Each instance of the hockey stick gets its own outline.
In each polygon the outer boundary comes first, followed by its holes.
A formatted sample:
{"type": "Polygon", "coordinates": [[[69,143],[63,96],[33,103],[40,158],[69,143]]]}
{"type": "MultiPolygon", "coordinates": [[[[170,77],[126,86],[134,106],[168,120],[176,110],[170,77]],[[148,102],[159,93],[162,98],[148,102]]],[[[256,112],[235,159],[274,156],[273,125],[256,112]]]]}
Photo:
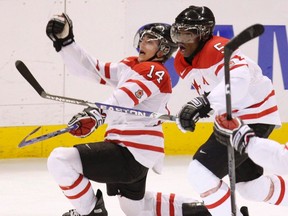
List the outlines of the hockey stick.
{"type": "MultiPolygon", "coordinates": [[[[225,86],[226,104],[227,116],[227,120],[231,120],[232,118],[231,92],[230,73],[229,63],[233,52],[239,47],[245,43],[261,35],[264,31],[264,26],[260,24],[254,24],[241,32],[225,45],[224,50],[224,59],[225,81],[225,86]]],[[[236,185],[235,178],[236,178],[235,171],[235,165],[234,150],[231,145],[227,145],[228,157],[228,168],[230,184],[231,200],[231,208],[232,216],[236,216],[236,209],[235,188],[235,183],[236,185]]]]}
{"type": "Polygon", "coordinates": [[[38,137],[28,140],[26,139],[38,131],[41,127],[38,127],[35,129],[30,133],[22,140],[18,146],[20,148],[24,147],[28,145],[30,145],[34,143],[48,139],[62,134],[69,132],[69,131],[77,129],[78,125],[75,124],[75,125],[70,126],[66,128],[55,131],[38,137]]]}
{"type": "Polygon", "coordinates": [[[176,116],[147,111],[140,110],[129,108],[118,106],[95,102],[94,103],[78,99],[61,96],[60,96],[49,94],[45,91],[34,77],[30,71],[27,67],[22,61],[18,60],[14,63],[17,69],[20,73],[30,84],[37,92],[40,96],[46,99],[54,100],[60,102],[68,103],[85,106],[88,106],[102,109],[103,110],[111,110],[117,112],[125,113],[140,116],[151,118],[155,118],[160,120],[169,121],[176,121],[176,116]]]}
{"type": "MultiPolygon", "coordinates": [[[[18,60],[15,63],[16,68],[21,74],[30,84],[37,92],[43,98],[57,101],[67,103],[98,108],[105,110],[111,110],[117,112],[126,113],[138,116],[142,116],[151,118],[155,118],[160,120],[171,121],[175,121],[176,117],[172,115],[163,114],[152,112],[134,109],[117,106],[106,104],[96,102],[94,103],[82,100],[66,97],[49,94],[45,91],[31,73],[25,64],[22,61],[18,60]]],[[[27,135],[21,142],[18,146],[22,147],[41,141],[57,136],[70,131],[76,129],[77,125],[69,127],[52,132],[29,140],[26,139],[38,131],[40,127],[37,128],[27,135]]]]}

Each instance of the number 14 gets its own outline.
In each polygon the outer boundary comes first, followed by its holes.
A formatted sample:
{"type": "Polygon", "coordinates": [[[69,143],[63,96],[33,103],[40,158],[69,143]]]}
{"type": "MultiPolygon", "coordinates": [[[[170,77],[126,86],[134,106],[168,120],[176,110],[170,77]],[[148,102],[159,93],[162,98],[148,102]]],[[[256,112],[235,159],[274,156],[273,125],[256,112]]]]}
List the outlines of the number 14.
{"type": "Polygon", "coordinates": [[[146,75],[150,78],[153,78],[153,74],[155,74],[158,78],[157,77],[157,82],[160,83],[162,81],[165,74],[165,72],[163,71],[154,71],[155,67],[154,65],[151,65],[151,69],[149,73],[146,75]]]}

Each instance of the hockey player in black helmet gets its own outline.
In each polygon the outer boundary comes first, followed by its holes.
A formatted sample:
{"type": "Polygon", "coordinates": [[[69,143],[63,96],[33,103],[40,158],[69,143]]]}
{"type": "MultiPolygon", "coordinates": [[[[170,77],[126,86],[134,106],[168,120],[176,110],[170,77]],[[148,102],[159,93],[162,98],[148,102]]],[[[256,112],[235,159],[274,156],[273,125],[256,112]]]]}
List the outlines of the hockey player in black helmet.
{"type": "MultiPolygon", "coordinates": [[[[75,209],[66,212],[62,216],[107,216],[108,212],[105,206],[102,192],[98,189],[96,195],[90,181],[106,183],[108,196],[118,196],[121,209],[128,216],[146,215],[205,216],[210,215],[203,203],[194,199],[172,194],[158,193],[145,190],[147,173],[149,169],[153,170],[157,173],[161,172],[164,156],[164,138],[161,123],[156,119],[137,117],[128,114],[112,112],[88,107],[72,118],[68,125],[78,124],[78,129],[69,132],[73,135],[81,138],[88,136],[106,121],[107,127],[104,140],[99,142],[85,143],[66,148],[55,148],[48,157],[47,167],[49,171],[75,209]]],[[[72,22],[66,13],[53,17],[47,24],[46,33],[51,40],[56,51],[60,53],[70,73],[91,79],[100,84],[110,84],[113,88],[113,94],[104,102],[108,104],[140,109],[164,113],[168,113],[167,104],[172,91],[172,86],[169,74],[164,65],[165,61],[169,59],[177,47],[170,37],[170,25],[161,23],[154,23],[146,25],[137,33],[134,42],[139,51],[138,56],[129,56],[118,62],[102,62],[88,54],[75,42],[72,22]]]]}
{"type": "MultiPolygon", "coordinates": [[[[213,112],[219,115],[226,114],[224,68],[224,46],[230,39],[213,35],[213,31],[215,24],[215,18],[211,10],[205,6],[190,6],[177,15],[171,29],[171,38],[177,43],[179,48],[175,58],[174,64],[177,74],[183,79],[192,84],[199,96],[194,98],[183,106],[178,113],[177,124],[180,130],[184,132],[195,130],[198,119],[210,117],[213,112]]],[[[231,55],[230,67],[231,93],[233,116],[240,118],[254,130],[256,135],[263,138],[268,137],[275,127],[281,125],[275,94],[271,80],[262,74],[261,68],[252,60],[243,54],[239,48],[231,55]]],[[[227,147],[217,140],[213,132],[208,140],[200,146],[193,157],[188,169],[189,182],[202,198],[210,213],[214,216],[231,215],[230,188],[222,179],[228,174],[227,147]]],[[[236,181],[236,189],[243,197],[253,201],[262,201],[273,204],[288,205],[288,195],[282,197],[283,187],[287,187],[287,182],[282,177],[274,175],[263,175],[263,168],[252,161],[247,155],[235,151],[236,181]]],[[[241,212],[237,207],[237,215],[247,215],[247,208],[242,208],[241,212]]]]}
{"type": "MultiPolygon", "coordinates": [[[[214,26],[215,26],[215,19],[214,15],[211,10],[207,7],[190,6],[190,7],[182,11],[175,19],[175,23],[173,23],[171,30],[171,36],[174,42],[179,44],[183,43],[184,44],[189,43],[194,45],[191,51],[184,53],[184,57],[187,58],[187,61],[192,60],[195,55],[201,50],[204,45],[206,41],[212,38],[214,26]]],[[[181,50],[181,45],[180,48],[181,50]]]]}

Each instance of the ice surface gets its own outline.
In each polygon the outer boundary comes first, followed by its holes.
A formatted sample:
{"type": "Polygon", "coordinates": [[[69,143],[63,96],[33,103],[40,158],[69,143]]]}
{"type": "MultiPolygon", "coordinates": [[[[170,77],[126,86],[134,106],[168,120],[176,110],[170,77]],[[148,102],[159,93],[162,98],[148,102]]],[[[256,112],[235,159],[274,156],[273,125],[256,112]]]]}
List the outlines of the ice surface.
{"type": "MultiPolygon", "coordinates": [[[[60,216],[67,210],[73,208],[66,199],[57,185],[49,174],[46,167],[46,158],[41,159],[12,159],[0,160],[0,215],[7,216],[60,216]]],[[[167,193],[172,192],[194,197],[198,197],[189,184],[186,177],[186,171],[192,156],[167,156],[165,160],[165,166],[162,175],[158,175],[152,172],[149,173],[147,184],[147,189],[153,191],[159,191],[167,193]]],[[[255,216],[288,216],[288,207],[281,207],[260,203],[248,202],[237,195],[236,199],[239,205],[245,205],[249,207],[250,215],[255,216]]],[[[116,197],[108,197],[105,193],[105,184],[92,183],[94,188],[100,188],[104,193],[105,203],[109,212],[109,216],[125,216],[121,211],[116,197]]]]}

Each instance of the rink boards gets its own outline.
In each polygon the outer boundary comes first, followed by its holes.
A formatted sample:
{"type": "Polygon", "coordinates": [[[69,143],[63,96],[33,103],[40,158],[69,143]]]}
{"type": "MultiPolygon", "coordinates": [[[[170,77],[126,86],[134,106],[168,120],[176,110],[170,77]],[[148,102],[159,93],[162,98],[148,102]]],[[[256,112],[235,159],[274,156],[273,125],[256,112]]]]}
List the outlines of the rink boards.
{"type": "MultiPolygon", "coordinates": [[[[0,127],[0,158],[11,158],[34,157],[47,157],[54,148],[60,146],[71,146],[78,143],[95,142],[102,141],[105,133],[106,125],[103,125],[96,130],[93,134],[88,137],[83,139],[74,137],[68,133],[39,142],[22,148],[18,148],[18,145],[24,137],[28,135],[37,126],[27,126],[5,127],[0,127]]],[[[199,122],[197,124],[195,132],[182,133],[177,127],[175,123],[164,123],[163,128],[165,140],[165,153],[168,155],[193,155],[197,149],[209,136],[213,130],[213,126],[211,122],[199,122]]],[[[287,143],[288,124],[284,123],[281,128],[274,130],[270,137],[282,143],[287,143]]],[[[48,126],[44,126],[36,133],[31,138],[52,132],[66,127],[66,125],[50,125],[48,126]]]]}

